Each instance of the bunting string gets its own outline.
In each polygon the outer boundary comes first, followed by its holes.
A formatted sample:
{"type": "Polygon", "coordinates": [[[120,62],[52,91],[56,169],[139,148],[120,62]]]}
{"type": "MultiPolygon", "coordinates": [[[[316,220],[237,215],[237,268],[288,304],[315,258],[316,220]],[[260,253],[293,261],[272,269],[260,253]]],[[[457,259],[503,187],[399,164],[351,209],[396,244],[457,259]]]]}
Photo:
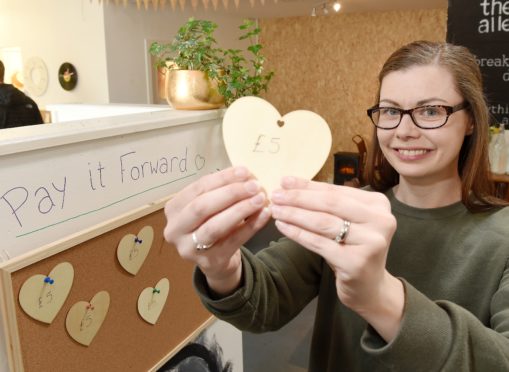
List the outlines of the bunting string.
{"type": "MultiPolygon", "coordinates": [[[[230,4],[230,0],[133,0],[115,0],[110,2],[109,0],[95,0],[100,4],[102,1],[108,5],[120,5],[127,7],[129,3],[135,3],[138,10],[144,9],[145,10],[153,9],[157,11],[159,9],[165,9],[166,3],[170,5],[172,11],[176,11],[178,7],[182,11],[184,11],[188,5],[194,10],[196,10],[200,7],[208,11],[210,3],[213,10],[217,10],[222,5],[223,9],[228,9],[230,4]]],[[[270,0],[243,0],[249,3],[251,7],[255,7],[257,3],[263,6],[270,0]]],[[[233,0],[235,8],[238,9],[240,5],[241,0],[233,0]]],[[[277,5],[278,0],[271,0],[277,5]]],[[[94,0],[90,0],[92,3],[94,0]]]]}

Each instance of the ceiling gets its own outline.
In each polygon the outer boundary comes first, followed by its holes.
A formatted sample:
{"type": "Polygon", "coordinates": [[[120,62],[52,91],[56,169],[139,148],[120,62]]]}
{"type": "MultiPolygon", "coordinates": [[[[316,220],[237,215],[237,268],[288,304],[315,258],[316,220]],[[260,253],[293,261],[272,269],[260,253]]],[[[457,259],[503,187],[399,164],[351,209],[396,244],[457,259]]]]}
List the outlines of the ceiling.
{"type": "MultiPolygon", "coordinates": [[[[322,16],[321,8],[325,1],[317,0],[265,0],[263,5],[261,0],[256,0],[253,8],[248,0],[241,0],[239,8],[235,8],[233,0],[229,0],[229,5],[227,11],[220,5],[216,12],[221,12],[231,14],[236,14],[243,17],[258,18],[291,17],[296,16],[310,16],[313,7],[316,7],[316,12],[318,16],[322,16]]],[[[399,10],[428,9],[447,8],[448,0],[339,0],[342,7],[339,13],[346,13],[399,10]]],[[[331,6],[334,0],[328,0],[329,6],[331,6]]],[[[330,10],[329,14],[334,13],[330,10]]]]}

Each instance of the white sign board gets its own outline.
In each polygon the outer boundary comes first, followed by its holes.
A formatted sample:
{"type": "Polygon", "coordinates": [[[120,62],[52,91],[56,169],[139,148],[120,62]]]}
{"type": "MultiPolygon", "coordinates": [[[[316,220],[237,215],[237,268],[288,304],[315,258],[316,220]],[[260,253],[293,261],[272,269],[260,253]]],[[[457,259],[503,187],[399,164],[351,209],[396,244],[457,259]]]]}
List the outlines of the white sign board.
{"type": "MultiPolygon", "coordinates": [[[[168,111],[164,111],[75,122],[9,129],[0,132],[0,229],[3,238],[0,247],[0,262],[8,260],[72,234],[171,195],[202,175],[222,169],[229,165],[221,135],[221,111],[189,112],[168,111]]],[[[7,371],[5,348],[5,338],[0,338],[0,371],[7,371]]]]}

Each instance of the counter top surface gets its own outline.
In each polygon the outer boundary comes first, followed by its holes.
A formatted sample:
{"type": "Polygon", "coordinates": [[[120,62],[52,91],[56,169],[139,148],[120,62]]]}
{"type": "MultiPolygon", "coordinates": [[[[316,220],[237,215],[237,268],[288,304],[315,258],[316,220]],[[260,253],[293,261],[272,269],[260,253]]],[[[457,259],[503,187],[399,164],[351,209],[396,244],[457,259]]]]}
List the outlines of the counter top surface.
{"type": "Polygon", "coordinates": [[[49,147],[109,137],[116,136],[162,128],[195,123],[221,118],[225,110],[183,111],[169,109],[167,110],[157,111],[82,120],[59,123],[44,124],[12,128],[0,130],[0,156],[49,147]]]}

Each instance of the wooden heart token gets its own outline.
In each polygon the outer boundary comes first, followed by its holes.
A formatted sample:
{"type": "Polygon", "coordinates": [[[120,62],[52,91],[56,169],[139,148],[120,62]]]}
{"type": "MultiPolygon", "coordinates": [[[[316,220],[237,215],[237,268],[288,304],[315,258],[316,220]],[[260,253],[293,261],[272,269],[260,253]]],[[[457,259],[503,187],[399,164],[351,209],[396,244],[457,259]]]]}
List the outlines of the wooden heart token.
{"type": "Polygon", "coordinates": [[[74,340],[83,345],[89,346],[95,336],[101,327],[104,321],[108,311],[110,303],[110,297],[108,292],[104,291],[100,291],[94,295],[90,302],[84,301],[80,301],[74,304],[69,311],[66,318],[66,328],[68,333],[74,340]]]}
{"type": "Polygon", "coordinates": [[[23,284],[19,293],[19,303],[24,312],[31,317],[44,323],[51,324],[66,300],[73,284],[74,274],[73,266],[67,262],[62,262],[55,266],[48,275],[37,274],[27,279],[23,284]]]}
{"type": "Polygon", "coordinates": [[[146,258],[151,248],[154,236],[154,229],[150,226],[144,226],[137,235],[128,234],[123,237],[120,242],[117,249],[117,257],[121,266],[128,272],[133,275],[137,274],[146,258]]]}
{"type": "Polygon", "coordinates": [[[165,305],[169,293],[170,285],[168,278],[162,278],[156,285],[155,287],[146,287],[140,294],[138,300],[138,311],[141,317],[149,323],[154,324],[156,323],[165,305]]]}
{"type": "Polygon", "coordinates": [[[281,176],[295,176],[307,179],[311,179],[319,172],[329,155],[332,143],[330,128],[324,119],[314,112],[303,110],[294,111],[282,116],[269,102],[257,97],[242,97],[234,102],[227,110],[223,119],[223,138],[227,154],[233,165],[244,165],[252,172],[270,197],[273,190],[280,188],[281,176]]]}

